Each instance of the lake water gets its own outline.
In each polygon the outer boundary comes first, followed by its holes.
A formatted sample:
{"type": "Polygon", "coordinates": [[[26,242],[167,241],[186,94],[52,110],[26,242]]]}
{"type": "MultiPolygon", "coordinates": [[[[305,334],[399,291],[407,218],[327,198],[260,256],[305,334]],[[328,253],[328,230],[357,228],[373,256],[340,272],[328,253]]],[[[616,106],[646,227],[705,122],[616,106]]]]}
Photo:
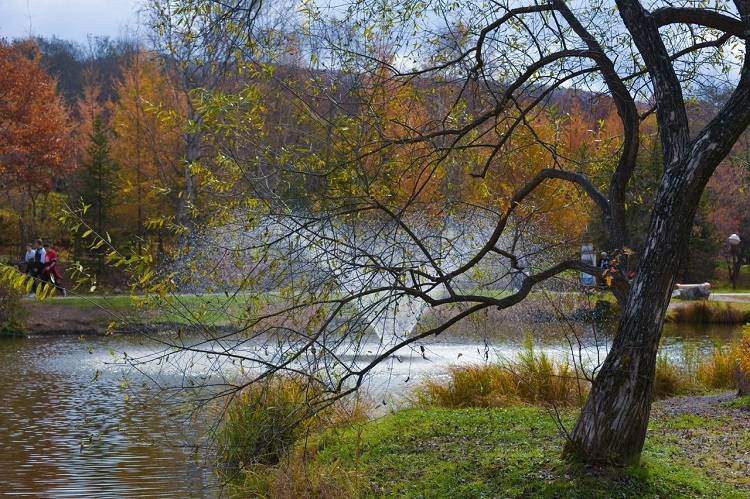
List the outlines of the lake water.
{"type": "Polygon", "coordinates": [[[131,346],[134,339],[117,337],[80,340],[75,337],[38,337],[25,339],[0,338],[0,392],[2,399],[0,412],[0,494],[51,497],[210,497],[216,485],[211,470],[183,446],[194,438],[178,418],[168,416],[171,408],[168,404],[148,402],[154,391],[149,384],[138,386],[138,380],[129,372],[131,388],[124,390],[122,370],[106,365],[109,348],[121,351],[131,346]]]}
{"type": "MultiPolygon", "coordinates": [[[[203,425],[176,414],[179,402],[166,402],[154,385],[154,381],[172,384],[179,374],[160,369],[140,375],[112,362],[123,352],[142,354],[156,348],[142,338],[130,336],[86,337],[60,336],[56,337],[0,338],[0,450],[0,495],[56,497],[214,497],[220,494],[219,484],[204,453],[195,450],[201,441],[203,425]]],[[[446,338],[426,345],[424,354],[419,350],[403,352],[380,368],[371,379],[368,388],[374,398],[386,400],[390,407],[424,375],[442,375],[451,364],[495,359],[498,355],[511,356],[519,345],[508,343],[489,348],[484,342],[446,338]]],[[[726,341],[738,332],[738,327],[690,328],[667,325],[665,348],[678,348],[686,338],[703,345],[715,339],[726,341]]],[[[552,354],[565,355],[566,347],[544,345],[552,354]]]]}

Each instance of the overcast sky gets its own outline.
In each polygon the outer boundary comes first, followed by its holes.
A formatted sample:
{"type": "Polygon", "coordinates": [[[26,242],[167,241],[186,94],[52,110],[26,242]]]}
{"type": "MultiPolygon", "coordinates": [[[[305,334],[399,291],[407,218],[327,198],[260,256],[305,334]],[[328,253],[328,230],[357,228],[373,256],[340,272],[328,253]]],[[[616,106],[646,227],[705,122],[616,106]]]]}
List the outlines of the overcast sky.
{"type": "Polygon", "coordinates": [[[135,28],[138,22],[137,11],[142,0],[0,0],[0,38],[11,39],[31,35],[49,37],[54,35],[60,38],[78,41],[85,41],[88,35],[106,35],[114,37],[124,34],[126,30],[135,28]]]}

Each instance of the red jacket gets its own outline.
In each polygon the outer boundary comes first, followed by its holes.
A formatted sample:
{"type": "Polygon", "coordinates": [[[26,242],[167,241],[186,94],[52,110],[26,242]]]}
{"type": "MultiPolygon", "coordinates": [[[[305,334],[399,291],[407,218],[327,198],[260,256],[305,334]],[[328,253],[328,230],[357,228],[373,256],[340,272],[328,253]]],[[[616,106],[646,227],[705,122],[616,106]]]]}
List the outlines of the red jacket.
{"type": "Polygon", "coordinates": [[[57,261],[58,257],[56,252],[53,248],[46,252],[46,260],[45,265],[43,271],[44,273],[51,274],[55,276],[56,280],[62,279],[62,275],[57,266],[57,261]]]}

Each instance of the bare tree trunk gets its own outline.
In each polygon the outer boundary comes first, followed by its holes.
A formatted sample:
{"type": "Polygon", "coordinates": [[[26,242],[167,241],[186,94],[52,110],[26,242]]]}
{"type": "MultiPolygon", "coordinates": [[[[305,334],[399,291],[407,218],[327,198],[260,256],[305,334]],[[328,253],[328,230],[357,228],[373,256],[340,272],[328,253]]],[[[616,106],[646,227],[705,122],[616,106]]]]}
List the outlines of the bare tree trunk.
{"type": "MultiPolygon", "coordinates": [[[[193,164],[201,159],[201,139],[200,132],[190,130],[185,133],[185,143],[184,186],[182,196],[179,200],[177,215],[178,222],[183,225],[188,225],[192,217],[192,212],[196,199],[196,189],[195,180],[192,168],[193,164]]],[[[190,122],[194,124],[200,124],[200,117],[189,101],[188,104],[188,117],[190,122]]]]}
{"type": "Polygon", "coordinates": [[[565,452],[592,464],[629,464],[638,460],[644,444],[651,406],[656,359],[662,327],[679,265],[684,256],[697,202],[691,202],[696,192],[680,179],[665,179],[660,189],[650,225],[649,234],[612,347],[592,386],[591,392],[577,422],[565,452]]]}

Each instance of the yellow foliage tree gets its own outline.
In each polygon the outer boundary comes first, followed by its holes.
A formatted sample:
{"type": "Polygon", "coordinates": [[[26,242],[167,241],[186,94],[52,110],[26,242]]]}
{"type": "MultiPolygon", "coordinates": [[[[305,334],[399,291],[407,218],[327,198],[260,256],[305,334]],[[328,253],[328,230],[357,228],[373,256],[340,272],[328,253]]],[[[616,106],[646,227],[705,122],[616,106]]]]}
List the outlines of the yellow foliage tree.
{"type": "Polygon", "coordinates": [[[112,157],[119,164],[122,189],[119,193],[115,216],[123,222],[122,229],[137,238],[139,249],[149,235],[157,237],[161,244],[164,234],[160,228],[164,224],[148,222],[160,218],[170,218],[174,215],[183,178],[180,158],[184,150],[184,140],[182,132],[185,123],[186,107],[184,95],[174,89],[154,55],[147,52],[137,52],[123,71],[122,79],[115,85],[119,99],[112,107],[112,126],[115,136],[112,146],[112,157]],[[147,226],[155,227],[150,233],[147,226]]]}

